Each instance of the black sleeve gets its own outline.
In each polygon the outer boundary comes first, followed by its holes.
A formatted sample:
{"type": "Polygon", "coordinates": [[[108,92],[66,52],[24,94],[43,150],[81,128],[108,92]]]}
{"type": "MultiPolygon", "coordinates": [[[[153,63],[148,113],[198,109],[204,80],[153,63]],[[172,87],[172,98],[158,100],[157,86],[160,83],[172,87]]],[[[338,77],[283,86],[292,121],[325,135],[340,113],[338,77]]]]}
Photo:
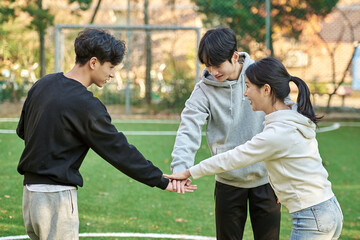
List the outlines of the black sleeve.
{"type": "Polygon", "coordinates": [[[111,119],[106,110],[102,110],[99,114],[92,115],[88,120],[83,133],[83,139],[87,142],[88,146],[108,162],[122,172],[132,178],[147,185],[153,187],[155,186],[165,190],[169,182],[168,178],[164,178],[161,170],[157,167],[153,165],[151,161],[146,160],[144,156],[139,152],[135,146],[129,144],[124,134],[120,132],[118,132],[114,125],[111,124],[111,119]]]}
{"type": "Polygon", "coordinates": [[[22,109],[20,119],[18,123],[18,125],[16,131],[17,135],[22,139],[24,140],[24,117],[25,113],[26,101],[25,102],[22,109]]]}

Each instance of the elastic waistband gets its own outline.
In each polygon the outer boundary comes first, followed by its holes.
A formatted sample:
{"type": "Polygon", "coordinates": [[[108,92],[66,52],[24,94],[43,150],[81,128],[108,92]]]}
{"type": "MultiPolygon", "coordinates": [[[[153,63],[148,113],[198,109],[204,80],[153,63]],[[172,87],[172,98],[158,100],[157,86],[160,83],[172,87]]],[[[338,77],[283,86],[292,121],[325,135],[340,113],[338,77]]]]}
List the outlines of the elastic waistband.
{"type": "MultiPolygon", "coordinates": [[[[74,185],[58,182],[53,180],[49,177],[46,175],[41,175],[33,173],[27,172],[25,173],[24,174],[24,178],[23,185],[30,184],[42,184],[59,185],[74,186],[74,185]]],[[[76,185],[75,187],[77,187],[76,185]]]]}

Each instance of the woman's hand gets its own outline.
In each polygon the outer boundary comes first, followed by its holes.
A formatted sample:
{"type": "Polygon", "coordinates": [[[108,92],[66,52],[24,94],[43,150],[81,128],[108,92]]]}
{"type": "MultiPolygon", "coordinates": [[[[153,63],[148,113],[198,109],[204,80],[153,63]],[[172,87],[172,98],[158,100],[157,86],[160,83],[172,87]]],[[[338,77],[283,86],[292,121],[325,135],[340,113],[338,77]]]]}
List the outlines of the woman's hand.
{"type": "Polygon", "coordinates": [[[170,179],[179,180],[184,180],[188,179],[191,175],[189,169],[186,170],[181,172],[174,173],[170,175],[165,174],[162,176],[164,176],[170,179]]]}

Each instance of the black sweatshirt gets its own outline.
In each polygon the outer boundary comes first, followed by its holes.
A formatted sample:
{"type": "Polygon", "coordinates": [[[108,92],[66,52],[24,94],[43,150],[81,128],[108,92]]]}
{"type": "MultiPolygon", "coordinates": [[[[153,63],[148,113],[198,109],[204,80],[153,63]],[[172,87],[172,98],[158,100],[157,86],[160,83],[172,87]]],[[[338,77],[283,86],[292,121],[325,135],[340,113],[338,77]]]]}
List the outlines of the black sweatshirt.
{"type": "Polygon", "coordinates": [[[36,82],[30,90],[23,107],[17,130],[17,135],[25,141],[25,148],[21,156],[17,171],[24,176],[24,184],[48,184],[78,186],[83,187],[83,180],[79,169],[87,153],[90,148],[116,168],[130,177],[151,187],[155,186],[163,189],[167,187],[169,180],[163,177],[162,172],[149,161],[132,145],[128,143],[126,137],[111,124],[111,119],[104,105],[79,82],[65,77],[62,73],[54,73],[46,76],[36,82]]]}

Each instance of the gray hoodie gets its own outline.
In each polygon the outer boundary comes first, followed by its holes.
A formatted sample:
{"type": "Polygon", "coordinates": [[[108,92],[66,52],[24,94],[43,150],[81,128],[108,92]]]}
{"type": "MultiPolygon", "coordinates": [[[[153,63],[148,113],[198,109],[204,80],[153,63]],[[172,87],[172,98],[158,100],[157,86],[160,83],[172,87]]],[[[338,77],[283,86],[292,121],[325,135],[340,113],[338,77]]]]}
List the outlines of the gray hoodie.
{"type": "MultiPolygon", "coordinates": [[[[253,61],[248,54],[240,51],[239,56],[245,58],[242,70],[238,80],[219,82],[204,68],[201,81],[197,83],[190,97],[185,103],[185,107],[181,114],[181,122],[177,134],[172,154],[173,160],[171,164],[172,172],[178,172],[189,168],[194,165],[195,155],[201,144],[201,134],[204,124],[207,123],[206,128],[207,141],[211,151],[212,155],[222,153],[234,148],[239,145],[243,144],[259,133],[263,130],[264,113],[253,111],[247,98],[243,96],[245,89],[245,70],[253,61]]],[[[268,183],[268,176],[263,162],[259,162],[245,168],[230,171],[216,175],[216,180],[222,183],[238,187],[249,188],[260,186],[268,183]]]]}

